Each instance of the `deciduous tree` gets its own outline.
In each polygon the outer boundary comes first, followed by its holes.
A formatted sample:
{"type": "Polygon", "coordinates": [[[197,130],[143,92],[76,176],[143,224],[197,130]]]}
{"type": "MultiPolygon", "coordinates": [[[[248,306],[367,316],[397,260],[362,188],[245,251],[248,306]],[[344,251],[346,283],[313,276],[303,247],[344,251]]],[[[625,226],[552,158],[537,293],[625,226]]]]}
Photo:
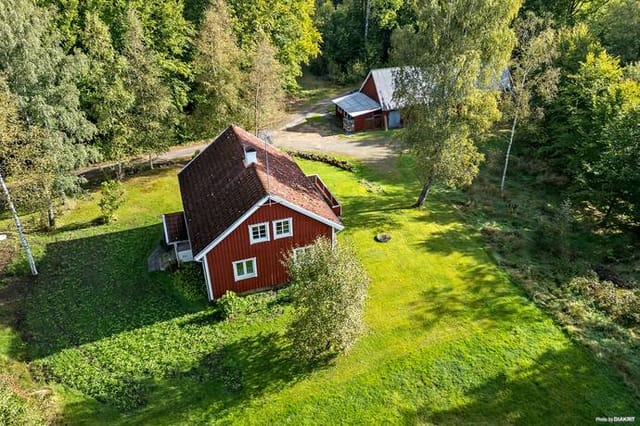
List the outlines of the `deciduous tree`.
{"type": "Polygon", "coordinates": [[[158,56],[146,46],[142,25],[134,9],[129,9],[127,16],[128,27],[123,55],[128,63],[127,71],[124,77],[124,81],[134,97],[133,106],[129,111],[127,124],[133,131],[129,138],[132,144],[138,152],[148,154],[152,168],[152,155],[165,151],[170,145],[173,140],[173,133],[176,112],[170,89],[163,80],[158,56]]]}
{"type": "Polygon", "coordinates": [[[239,120],[242,112],[241,91],[243,80],[242,63],[243,55],[238,46],[233,31],[233,23],[224,0],[214,0],[204,14],[198,36],[195,42],[196,53],[194,59],[195,88],[194,103],[194,109],[191,119],[197,137],[203,138],[212,137],[232,122],[239,120]]]}
{"type": "Polygon", "coordinates": [[[319,239],[302,254],[287,259],[288,270],[292,280],[292,300],[296,310],[294,319],[287,331],[288,336],[292,339],[293,347],[300,357],[312,360],[345,352],[353,345],[364,329],[363,313],[369,279],[363,267],[350,249],[342,245],[332,247],[332,243],[325,239],[319,239]]]}
{"type": "Polygon", "coordinates": [[[19,181],[33,183],[27,193],[35,208],[47,207],[49,226],[55,226],[54,204],[57,199],[78,189],[81,180],[70,172],[96,158],[98,152],[86,143],[94,134],[95,128],[80,109],[79,91],[76,85],[77,77],[82,74],[85,63],[80,56],[67,56],[60,46],[60,37],[53,25],[50,14],[45,10],[37,7],[32,1],[1,0],[0,5],[0,70],[5,73],[8,86],[17,97],[19,115],[28,130],[28,135],[16,150],[13,158],[16,169],[26,174],[19,181]]]}
{"type": "Polygon", "coordinates": [[[282,67],[275,57],[275,50],[266,35],[262,34],[258,38],[257,42],[251,57],[251,61],[244,85],[244,102],[246,106],[246,120],[255,131],[256,136],[262,130],[274,124],[274,121],[282,111],[283,107],[284,94],[282,77],[282,67]]]}
{"type": "Polygon", "coordinates": [[[403,27],[395,32],[393,40],[395,62],[403,67],[396,77],[396,98],[406,105],[406,127],[403,137],[405,144],[416,156],[416,169],[423,186],[415,206],[422,206],[433,184],[438,181],[451,186],[469,185],[476,174],[483,157],[475,145],[499,117],[497,108],[498,82],[511,54],[515,37],[509,25],[520,7],[520,1],[503,1],[498,5],[488,0],[461,0],[452,2],[436,1],[425,2],[418,5],[418,21],[413,25],[403,27]]]}
{"type": "Polygon", "coordinates": [[[512,59],[510,67],[510,86],[512,117],[512,125],[505,158],[500,188],[503,194],[509,161],[517,125],[519,120],[525,120],[535,111],[539,117],[545,112],[541,107],[532,112],[531,97],[536,96],[548,101],[556,94],[560,70],[552,65],[558,54],[556,31],[550,26],[550,22],[542,19],[532,13],[528,13],[518,19],[515,26],[518,39],[518,46],[512,59]]]}

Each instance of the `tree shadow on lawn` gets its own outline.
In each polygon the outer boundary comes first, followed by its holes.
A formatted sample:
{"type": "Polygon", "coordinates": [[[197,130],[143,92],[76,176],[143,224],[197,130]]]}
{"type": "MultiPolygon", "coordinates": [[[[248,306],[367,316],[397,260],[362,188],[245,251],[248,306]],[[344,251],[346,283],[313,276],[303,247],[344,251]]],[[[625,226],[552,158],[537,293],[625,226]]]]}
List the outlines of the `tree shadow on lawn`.
{"type": "Polygon", "coordinates": [[[601,361],[593,358],[585,349],[571,345],[564,349],[546,351],[529,366],[523,367],[507,376],[502,373],[488,379],[482,383],[464,391],[466,403],[456,408],[439,410],[436,402],[416,409],[404,411],[404,424],[411,424],[507,424],[527,425],[532,424],[587,424],[595,422],[596,417],[637,416],[640,402],[629,394],[624,386],[612,373],[611,369],[601,361]]]}
{"type": "MultiPolygon", "coordinates": [[[[159,419],[167,419],[171,422],[190,423],[200,416],[208,416],[207,421],[221,418],[239,406],[246,405],[267,393],[279,391],[294,384],[308,376],[313,370],[327,366],[328,359],[313,364],[301,361],[296,358],[286,340],[281,334],[271,332],[244,337],[216,348],[202,357],[200,361],[187,370],[175,373],[168,377],[157,379],[150,378],[139,382],[149,394],[140,396],[149,403],[138,410],[126,413],[126,417],[120,417],[128,424],[147,424],[155,422],[159,419]]],[[[92,423],[96,417],[96,410],[111,410],[111,415],[121,416],[105,405],[97,406],[94,401],[86,400],[68,405],[65,409],[65,417],[81,423],[92,423]]]]}
{"type": "Polygon", "coordinates": [[[147,257],[161,237],[161,224],[117,232],[47,244],[45,254],[40,263],[40,273],[34,285],[26,292],[24,305],[25,321],[23,332],[26,341],[30,343],[30,357],[38,358],[53,354],[63,349],[99,340],[112,335],[198,311],[206,305],[204,298],[202,304],[186,299],[172,286],[171,275],[164,273],[148,273],[147,268],[147,257]]]}
{"type": "Polygon", "coordinates": [[[497,326],[521,323],[534,323],[543,320],[543,316],[538,312],[527,298],[523,289],[510,281],[508,277],[484,250],[481,238],[477,231],[464,225],[454,209],[441,201],[430,205],[427,213],[413,219],[437,226],[436,230],[427,233],[423,241],[416,243],[416,248],[431,253],[440,253],[447,257],[453,256],[450,268],[441,275],[434,275],[435,281],[427,284],[421,293],[424,302],[415,302],[416,311],[415,318],[428,327],[443,318],[449,321],[454,318],[476,321],[483,321],[483,325],[497,326]]]}

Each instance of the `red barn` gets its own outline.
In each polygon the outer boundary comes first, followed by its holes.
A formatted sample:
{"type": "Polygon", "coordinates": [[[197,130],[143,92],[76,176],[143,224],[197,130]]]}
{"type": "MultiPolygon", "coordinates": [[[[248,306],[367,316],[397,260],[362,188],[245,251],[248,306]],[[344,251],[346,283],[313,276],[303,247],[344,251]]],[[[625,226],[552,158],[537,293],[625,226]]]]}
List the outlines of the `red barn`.
{"type": "Polygon", "coordinates": [[[217,299],[228,290],[241,293],[276,287],[289,281],[282,260],[292,251],[303,250],[321,236],[335,241],[335,233],[343,229],[340,218],[342,207],[317,175],[307,176],[289,156],[237,126],[230,126],[178,173],[184,212],[163,216],[165,240],[176,248],[177,258],[189,259],[188,255],[179,256],[180,248],[188,242],[193,259],[203,264],[209,300],[217,299]],[[180,224],[181,214],[184,227],[180,224]]]}
{"type": "Polygon", "coordinates": [[[400,127],[401,123],[400,110],[402,106],[394,96],[395,86],[395,74],[400,68],[385,68],[371,70],[358,91],[332,100],[335,105],[336,117],[342,122],[344,131],[351,132],[382,128],[391,128],[400,127]]]}

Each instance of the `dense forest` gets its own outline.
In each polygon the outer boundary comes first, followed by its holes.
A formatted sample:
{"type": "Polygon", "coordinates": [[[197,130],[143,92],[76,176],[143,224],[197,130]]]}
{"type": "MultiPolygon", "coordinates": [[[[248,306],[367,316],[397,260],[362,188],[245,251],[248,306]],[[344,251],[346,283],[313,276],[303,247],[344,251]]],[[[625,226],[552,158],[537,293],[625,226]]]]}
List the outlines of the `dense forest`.
{"type": "MultiPolygon", "coordinates": [[[[452,53],[424,43],[417,49],[412,37],[431,31],[450,31],[429,20],[427,6],[402,0],[284,1],[203,0],[96,2],[56,0],[24,1],[2,0],[1,84],[7,107],[16,111],[15,135],[0,147],[3,172],[13,178],[18,205],[49,211],[49,227],[54,225],[56,203],[79,189],[80,180],[70,172],[89,163],[105,160],[117,161],[135,154],[154,154],[182,141],[211,137],[232,121],[256,131],[271,126],[287,92],[295,93],[304,65],[312,73],[341,82],[356,83],[372,68],[390,65],[419,65],[420,60],[445,62],[452,53]]],[[[462,40],[474,39],[473,20],[492,19],[499,27],[510,25],[512,32],[494,35],[493,56],[482,59],[489,62],[499,57],[503,67],[509,58],[513,79],[512,96],[501,96],[500,105],[476,104],[486,123],[464,124],[477,137],[492,126],[501,109],[503,121],[514,118],[512,143],[528,149],[529,155],[545,161],[549,169],[570,186],[574,200],[589,203],[603,213],[603,224],[615,216],[639,219],[640,169],[637,165],[639,107],[640,5],[634,0],[552,2],[526,1],[515,17],[519,2],[505,3],[502,17],[477,14],[464,17],[467,27],[456,22],[462,40]]],[[[465,155],[475,169],[479,160],[472,139],[465,155]]],[[[452,170],[443,181],[469,183],[468,164],[460,168],[467,177],[456,179],[452,170]]],[[[438,75],[440,86],[451,80],[451,75],[438,75]]],[[[447,108],[463,101],[450,95],[447,108]]],[[[412,132],[419,138],[428,131],[423,128],[412,132]]]]}

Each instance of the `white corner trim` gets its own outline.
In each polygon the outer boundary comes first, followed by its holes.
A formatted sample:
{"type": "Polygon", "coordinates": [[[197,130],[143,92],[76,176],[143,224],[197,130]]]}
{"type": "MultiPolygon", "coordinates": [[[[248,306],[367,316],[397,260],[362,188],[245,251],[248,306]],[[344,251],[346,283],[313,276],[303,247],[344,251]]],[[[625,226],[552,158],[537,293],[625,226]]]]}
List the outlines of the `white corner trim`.
{"type": "Polygon", "coordinates": [[[273,239],[279,239],[283,238],[292,237],[293,235],[293,219],[290,217],[282,219],[272,221],[273,233],[273,239]],[[288,222],[289,224],[289,232],[285,234],[278,235],[277,230],[277,223],[281,223],[282,222],[288,222]]]}
{"type": "Polygon", "coordinates": [[[232,232],[254,213],[270,198],[267,194],[257,202],[221,234],[210,243],[207,246],[194,256],[194,260],[199,261],[201,260],[203,256],[217,245],[232,232]]]}
{"type": "Polygon", "coordinates": [[[211,281],[210,272],[208,266],[208,261],[205,255],[204,259],[204,263],[206,287],[208,297],[209,301],[213,301],[214,300],[213,293],[213,289],[211,281]]]}
{"type": "Polygon", "coordinates": [[[277,196],[271,195],[271,199],[275,202],[283,205],[291,209],[316,220],[340,231],[344,229],[344,226],[316,214],[305,209],[282,198],[277,196]]]}
{"type": "Polygon", "coordinates": [[[269,222],[260,222],[262,223],[249,224],[248,227],[249,236],[250,244],[255,244],[270,241],[270,235],[269,222]],[[261,227],[264,226],[266,231],[266,236],[263,238],[259,238],[255,239],[253,236],[253,228],[256,227],[261,227]]]}
{"type": "MultiPolygon", "coordinates": [[[[358,91],[361,92],[369,78],[369,77],[373,78],[372,74],[372,70],[370,70],[368,74],[364,80],[358,91]]],[[[375,85],[375,80],[374,82],[374,86],[376,86],[376,93],[377,91],[377,85],[375,85]]],[[[378,95],[379,97],[379,92],[378,95]]]]}

